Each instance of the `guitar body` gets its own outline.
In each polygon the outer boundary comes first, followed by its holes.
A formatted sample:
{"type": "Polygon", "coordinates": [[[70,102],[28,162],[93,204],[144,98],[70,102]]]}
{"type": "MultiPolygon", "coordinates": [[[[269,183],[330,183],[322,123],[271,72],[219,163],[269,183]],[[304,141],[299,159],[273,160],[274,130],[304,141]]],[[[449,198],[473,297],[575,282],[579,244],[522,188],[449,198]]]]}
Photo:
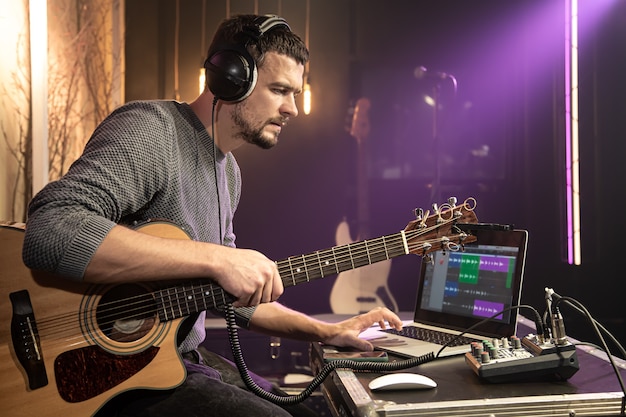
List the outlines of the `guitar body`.
{"type": "MultiPolygon", "coordinates": [[[[391,259],[345,271],[338,274],[330,295],[330,305],[334,314],[356,314],[367,311],[378,306],[385,306],[396,312],[398,308],[388,286],[388,278],[391,267],[391,259]]],[[[336,232],[336,239],[337,245],[345,245],[356,242],[351,239],[348,222],[343,220],[339,225],[336,232]]]]}
{"type": "Polygon", "coordinates": [[[185,371],[176,348],[176,330],[182,319],[160,323],[156,317],[144,317],[127,321],[115,320],[121,324],[109,330],[109,320],[98,313],[98,306],[108,303],[120,294],[127,298],[128,291],[149,293],[148,289],[138,286],[100,286],[74,282],[44,274],[34,273],[23,264],[21,255],[24,230],[12,227],[0,227],[0,264],[3,268],[0,283],[0,383],[0,408],[5,416],[85,416],[94,414],[105,402],[120,393],[133,388],[166,389],[179,385],[185,379],[185,371]],[[39,340],[39,347],[32,344],[33,337],[39,340]]]}

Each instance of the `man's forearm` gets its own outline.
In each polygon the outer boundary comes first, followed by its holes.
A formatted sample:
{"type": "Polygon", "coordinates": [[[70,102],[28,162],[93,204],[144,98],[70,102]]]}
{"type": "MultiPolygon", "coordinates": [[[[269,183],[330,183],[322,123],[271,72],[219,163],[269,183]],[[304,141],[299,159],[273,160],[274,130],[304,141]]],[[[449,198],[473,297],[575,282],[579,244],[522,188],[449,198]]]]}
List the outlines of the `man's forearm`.
{"type": "Polygon", "coordinates": [[[250,329],[261,333],[301,340],[310,341],[320,341],[330,336],[332,325],[310,317],[290,309],[276,302],[260,304],[256,309],[250,321],[250,329]]]}
{"type": "Polygon", "coordinates": [[[199,257],[193,254],[199,250],[199,243],[189,240],[166,239],[131,230],[121,226],[115,226],[106,237],[94,255],[85,273],[85,281],[94,282],[112,282],[191,278],[207,276],[206,262],[204,266],[199,257]]]}

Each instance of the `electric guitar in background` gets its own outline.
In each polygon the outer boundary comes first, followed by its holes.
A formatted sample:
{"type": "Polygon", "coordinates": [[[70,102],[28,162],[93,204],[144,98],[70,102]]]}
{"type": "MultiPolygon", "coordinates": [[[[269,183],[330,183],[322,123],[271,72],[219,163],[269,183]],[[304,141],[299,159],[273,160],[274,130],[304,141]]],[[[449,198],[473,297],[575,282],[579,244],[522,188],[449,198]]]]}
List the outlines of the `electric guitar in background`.
{"type": "MultiPolygon", "coordinates": [[[[330,304],[333,314],[356,314],[367,311],[378,306],[384,306],[395,312],[398,312],[398,305],[388,286],[388,279],[391,266],[391,259],[361,268],[343,272],[337,276],[330,294],[330,304]]],[[[353,240],[348,221],[344,219],[338,226],[335,237],[337,245],[345,245],[358,240],[363,240],[369,237],[369,226],[370,218],[369,207],[367,149],[366,143],[371,130],[369,116],[371,104],[367,98],[361,98],[356,101],[350,128],[350,135],[357,141],[357,170],[356,174],[357,190],[357,224],[356,239],[353,240]]]]}
{"type": "MultiPolygon", "coordinates": [[[[207,279],[171,283],[132,283],[100,285],[74,281],[27,269],[21,258],[24,230],[16,227],[0,226],[0,409],[3,416],[28,417],[91,416],[113,397],[131,389],[160,390],[174,388],[184,381],[186,373],[176,345],[178,328],[185,317],[200,311],[223,307],[234,299],[215,283],[207,279]]],[[[459,223],[478,223],[474,212],[475,200],[471,199],[458,206],[441,207],[435,214],[411,221],[403,231],[373,239],[290,257],[276,263],[285,288],[411,253],[421,256],[442,248],[455,249],[455,245],[475,241],[476,237],[461,230],[459,223]]],[[[169,222],[155,220],[136,227],[139,232],[170,239],[190,239],[183,230],[169,222]]]]}

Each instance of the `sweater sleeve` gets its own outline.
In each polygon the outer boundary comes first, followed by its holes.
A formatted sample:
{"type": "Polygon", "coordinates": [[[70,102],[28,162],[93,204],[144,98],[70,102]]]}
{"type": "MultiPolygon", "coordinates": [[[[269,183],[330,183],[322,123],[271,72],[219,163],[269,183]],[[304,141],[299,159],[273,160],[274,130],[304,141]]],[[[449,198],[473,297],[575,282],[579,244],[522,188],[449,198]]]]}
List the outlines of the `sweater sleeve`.
{"type": "Polygon", "coordinates": [[[59,180],[51,183],[38,193],[30,203],[23,250],[23,260],[28,267],[57,273],[75,280],[81,280],[93,255],[107,234],[124,215],[138,211],[149,202],[156,193],[163,192],[168,181],[167,161],[171,160],[173,127],[168,114],[158,105],[148,102],[136,102],[124,106],[114,112],[98,126],[86,146],[82,155],[71,167],[66,175],[59,180]]]}

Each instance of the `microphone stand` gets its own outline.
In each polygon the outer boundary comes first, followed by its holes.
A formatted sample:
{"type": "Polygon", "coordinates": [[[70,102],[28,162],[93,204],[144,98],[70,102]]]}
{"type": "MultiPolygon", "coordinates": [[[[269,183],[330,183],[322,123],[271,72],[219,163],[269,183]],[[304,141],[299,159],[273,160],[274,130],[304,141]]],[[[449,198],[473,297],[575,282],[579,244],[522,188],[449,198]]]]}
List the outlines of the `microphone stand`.
{"type": "Polygon", "coordinates": [[[431,189],[430,204],[435,203],[439,204],[441,201],[441,172],[442,168],[441,163],[441,148],[438,125],[439,121],[439,105],[440,83],[438,80],[433,87],[433,102],[432,129],[432,134],[435,163],[435,174],[432,182],[431,189]]]}
{"type": "Polygon", "coordinates": [[[435,161],[435,174],[432,184],[430,200],[431,203],[441,203],[442,164],[442,149],[439,134],[439,110],[441,82],[449,79],[453,84],[455,97],[457,90],[457,80],[452,74],[446,74],[445,78],[439,79],[434,83],[433,90],[433,97],[432,135],[435,161]]]}

